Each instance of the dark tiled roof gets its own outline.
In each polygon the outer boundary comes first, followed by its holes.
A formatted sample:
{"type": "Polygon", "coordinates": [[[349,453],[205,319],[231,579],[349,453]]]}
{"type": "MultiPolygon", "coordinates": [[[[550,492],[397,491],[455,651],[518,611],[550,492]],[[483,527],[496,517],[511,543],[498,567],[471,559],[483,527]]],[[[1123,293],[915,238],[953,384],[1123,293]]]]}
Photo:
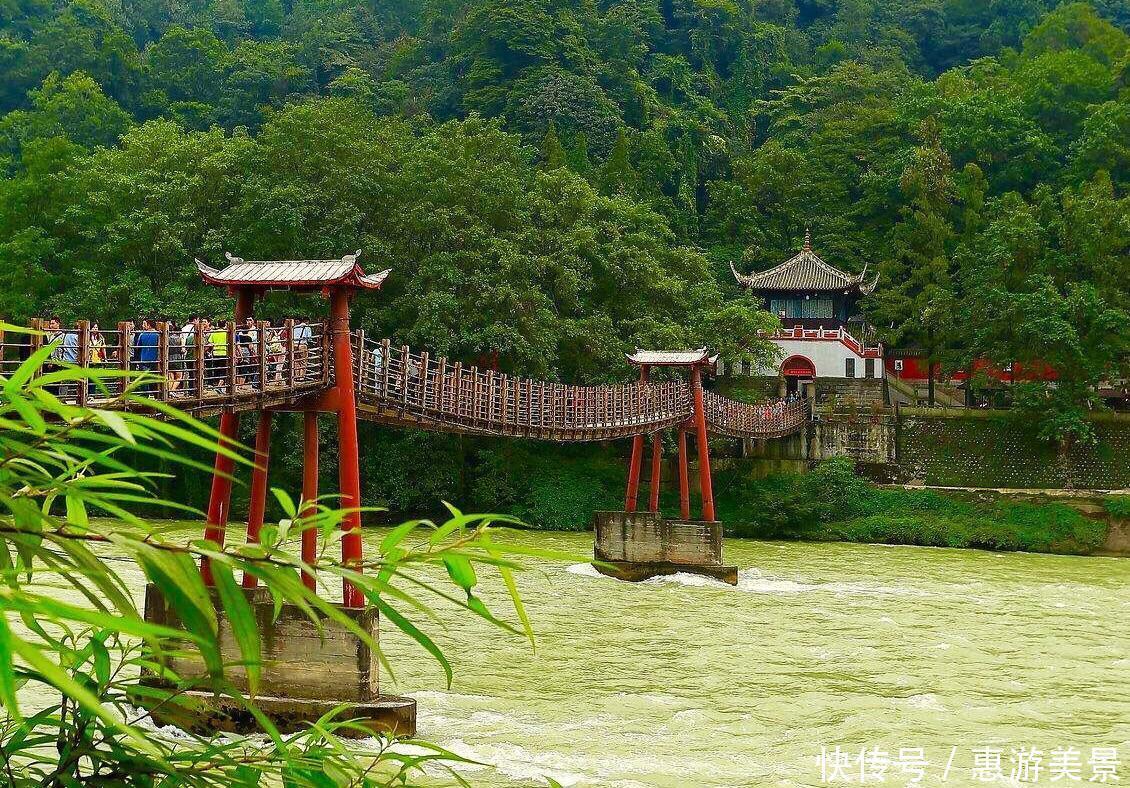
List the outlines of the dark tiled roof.
{"type": "Polygon", "coordinates": [[[391,269],[367,276],[357,263],[359,251],[335,260],[248,261],[230,254],[225,255],[231,264],[223,270],[213,268],[196,259],[197,268],[206,282],[218,285],[248,285],[258,287],[318,287],[332,285],[348,285],[371,289],[379,288],[391,269]]]}
{"type": "Polygon", "coordinates": [[[830,265],[813,252],[807,238],[805,247],[798,255],[775,267],[762,272],[749,275],[740,274],[731,262],[731,269],[738,282],[746,288],[767,291],[845,291],[857,289],[863,294],[870,294],[877,284],[878,274],[869,283],[865,281],[867,271],[865,266],[864,271],[857,275],[852,275],[830,265]]]}

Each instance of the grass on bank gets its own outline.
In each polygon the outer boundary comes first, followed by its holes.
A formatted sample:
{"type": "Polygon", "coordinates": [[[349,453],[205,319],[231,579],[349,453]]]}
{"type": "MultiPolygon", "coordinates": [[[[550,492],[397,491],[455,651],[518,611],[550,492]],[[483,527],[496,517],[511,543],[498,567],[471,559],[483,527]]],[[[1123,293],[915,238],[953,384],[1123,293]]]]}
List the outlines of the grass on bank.
{"type": "Polygon", "coordinates": [[[820,464],[809,475],[775,475],[761,480],[737,478],[738,472],[721,472],[716,486],[723,490],[717,501],[718,516],[727,526],[727,534],[740,537],[861,542],[1077,554],[1089,553],[1103,544],[1108,526],[1060,503],[1036,504],[1006,501],[973,503],[928,490],[882,489],[855,475],[850,459],[833,459],[820,464]]]}
{"type": "MultiPolygon", "coordinates": [[[[1076,554],[1090,553],[1105,542],[1107,527],[1062,503],[1036,504],[1009,501],[974,503],[927,490],[881,489],[856,475],[850,459],[826,460],[808,474],[781,474],[755,480],[739,469],[714,471],[716,510],[730,537],[864,542],[1076,554]]],[[[590,529],[593,510],[623,508],[624,459],[610,451],[519,446],[488,455],[472,491],[476,502],[485,500],[537,527],[559,530],[590,529]]],[[[662,509],[669,514],[678,512],[677,490],[669,483],[663,490],[662,509]]],[[[1125,498],[1111,498],[1105,507],[1114,514],[1118,507],[1130,508],[1125,498]]],[[[647,499],[648,484],[641,485],[641,503],[647,499]]],[[[692,510],[697,517],[700,502],[693,500],[692,510]]]]}

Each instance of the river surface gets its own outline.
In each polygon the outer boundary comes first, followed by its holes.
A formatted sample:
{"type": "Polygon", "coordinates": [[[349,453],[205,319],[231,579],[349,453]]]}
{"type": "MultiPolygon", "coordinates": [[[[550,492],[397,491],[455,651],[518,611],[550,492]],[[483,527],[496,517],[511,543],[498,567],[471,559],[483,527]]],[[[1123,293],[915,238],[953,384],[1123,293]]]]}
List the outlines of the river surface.
{"type": "MultiPolygon", "coordinates": [[[[921,748],[921,785],[983,785],[973,771],[979,751],[1000,750],[1002,774],[1010,775],[1012,749],[1036,747],[1043,754],[1043,772],[1021,785],[1091,785],[1093,747],[1117,747],[1121,785],[1130,785],[1130,560],[887,546],[726,541],[724,559],[740,568],[737,588],[689,575],[631,584],[599,576],[583,559],[592,553],[592,534],[506,532],[506,541],[574,554],[575,562],[530,559],[517,579],[536,631],[536,644],[444,608],[442,623],[424,626],[449,656],[456,677],[450,690],[437,663],[399,632],[384,625],[381,642],[396,672],[395,681],[382,675],[382,691],[415,696],[420,736],[488,765],[460,770],[474,786],[547,786],[549,777],[564,786],[747,786],[908,785],[917,777],[914,748],[921,748]],[[1080,781],[1049,779],[1052,750],[1072,747],[1078,755],[1080,781]],[[857,755],[862,748],[879,751],[861,782],[857,755]],[[851,764],[838,772],[835,747],[851,764]],[[888,760],[882,784],[873,775],[888,760]]],[[[501,582],[482,573],[484,597],[498,614],[507,612],[501,582]]],[[[120,568],[141,596],[143,578],[133,565],[120,568]]],[[[383,532],[371,529],[365,539],[374,546],[383,532]]]]}
{"type": "MultiPolygon", "coordinates": [[[[495,767],[464,772],[475,785],[545,785],[547,776],[566,786],[801,786],[848,782],[833,770],[835,746],[852,753],[851,783],[860,784],[859,749],[881,749],[867,766],[878,770],[888,752],[885,784],[905,785],[916,776],[914,753],[899,748],[923,748],[923,785],[981,785],[973,769],[980,750],[1000,749],[1003,775],[1010,776],[1012,749],[1036,747],[1043,755],[1042,784],[1073,784],[1068,776],[1051,783],[1048,771],[1052,750],[1073,747],[1080,753],[1082,784],[1092,776],[1091,747],[1117,747],[1123,784],[1130,784],[1130,561],[1124,559],[995,553],[931,548],[726,541],[724,558],[741,569],[737,588],[688,575],[630,584],[598,576],[588,564],[533,561],[518,580],[537,635],[535,651],[524,640],[459,617],[434,634],[452,660],[456,681],[446,690],[440,669],[397,633],[383,632],[383,642],[398,674],[381,689],[414,695],[419,701],[419,735],[495,767]]],[[[512,533],[511,540],[590,556],[592,534],[512,533]]],[[[862,784],[880,784],[871,770],[862,784]]]]}

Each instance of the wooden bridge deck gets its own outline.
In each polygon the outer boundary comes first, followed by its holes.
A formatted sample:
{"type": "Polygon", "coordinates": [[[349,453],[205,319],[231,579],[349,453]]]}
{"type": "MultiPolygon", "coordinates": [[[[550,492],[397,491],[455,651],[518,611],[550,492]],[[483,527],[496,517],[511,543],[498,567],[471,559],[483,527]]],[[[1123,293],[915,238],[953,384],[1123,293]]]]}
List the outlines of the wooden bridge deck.
{"type": "MultiPolygon", "coordinates": [[[[441,431],[574,442],[630,437],[685,425],[692,415],[692,387],[685,380],[598,386],[578,386],[513,377],[382,342],[373,342],[356,331],[351,335],[358,417],[385,424],[441,431]]],[[[198,329],[185,344],[178,330],[160,324],[147,340],[155,350],[146,352],[138,342],[141,332],[125,324],[96,336],[86,322],[55,335],[0,334],[0,373],[9,375],[25,356],[54,341],[56,359],[45,362],[47,368],[60,363],[149,374],[143,393],[197,415],[301,407],[333,386],[329,331],[325,323],[310,324],[308,334],[288,321],[281,329],[259,322],[249,335],[229,323],[207,334],[198,329]]],[[[708,391],[703,393],[707,425],[711,432],[737,438],[780,438],[803,429],[809,418],[806,402],[749,404],[734,401],[708,391]]],[[[121,398],[121,378],[53,391],[65,401],[96,407],[129,407],[121,398]]]]}

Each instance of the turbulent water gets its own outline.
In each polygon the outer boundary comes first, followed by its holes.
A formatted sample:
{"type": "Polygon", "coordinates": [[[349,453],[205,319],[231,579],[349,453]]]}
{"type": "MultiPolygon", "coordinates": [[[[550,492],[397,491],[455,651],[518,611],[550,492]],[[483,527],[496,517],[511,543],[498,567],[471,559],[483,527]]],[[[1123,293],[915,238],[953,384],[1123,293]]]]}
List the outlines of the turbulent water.
{"type": "MultiPolygon", "coordinates": [[[[591,555],[592,535],[510,531],[507,540],[575,554],[576,562],[529,561],[518,582],[536,632],[536,649],[523,639],[442,608],[442,625],[425,626],[451,658],[456,680],[448,690],[438,663],[387,624],[381,641],[396,671],[395,682],[382,675],[382,691],[413,695],[419,702],[419,735],[491,767],[464,767],[463,776],[476,786],[546,785],[550,778],[565,786],[725,786],[906,785],[915,777],[908,749],[922,747],[924,785],[980,785],[973,770],[978,751],[999,750],[1002,774],[1010,775],[1012,749],[1036,747],[1043,753],[1043,771],[1024,785],[1091,785],[1093,747],[1117,747],[1121,785],[1130,784],[1130,560],[882,546],[726,541],[725,559],[740,568],[737,588],[686,574],[632,585],[598,575],[582,558],[591,555]],[[1076,748],[1081,781],[1050,779],[1052,750],[1076,748]],[[857,757],[861,747],[880,752],[861,782],[857,757]],[[885,752],[889,763],[883,784],[874,777],[885,752]],[[852,765],[837,772],[835,747],[852,765]]],[[[483,576],[485,596],[495,612],[506,611],[500,582],[483,576]]],[[[120,568],[141,593],[141,575],[133,566],[120,568]]],[[[369,531],[365,538],[374,544],[382,533],[369,531]]]]}
{"type": "MultiPolygon", "coordinates": [[[[975,759],[1000,748],[1002,774],[1010,776],[1012,749],[1036,747],[1044,756],[1040,784],[1073,784],[1068,776],[1050,783],[1052,750],[1076,748],[1083,784],[1092,776],[1092,747],[1118,747],[1123,785],[1130,779],[1130,561],[1117,559],[836,544],[767,543],[728,540],[724,557],[741,569],[737,588],[686,575],[630,585],[597,575],[588,564],[533,562],[519,582],[537,633],[536,650],[517,638],[459,618],[436,634],[455,666],[455,686],[445,690],[441,671],[420,652],[387,631],[384,640],[398,674],[381,689],[414,695],[419,701],[419,735],[494,766],[464,772],[475,785],[545,785],[547,777],[574,786],[672,786],[819,785],[836,776],[834,748],[854,753],[848,776],[860,785],[859,749],[881,749],[866,767],[879,770],[887,752],[886,784],[906,784],[917,775],[904,748],[923,748],[923,784],[978,785],[975,759]]],[[[512,537],[525,543],[589,555],[591,534],[526,533],[512,537]]],[[[879,784],[871,770],[864,784],[879,784]]]]}

